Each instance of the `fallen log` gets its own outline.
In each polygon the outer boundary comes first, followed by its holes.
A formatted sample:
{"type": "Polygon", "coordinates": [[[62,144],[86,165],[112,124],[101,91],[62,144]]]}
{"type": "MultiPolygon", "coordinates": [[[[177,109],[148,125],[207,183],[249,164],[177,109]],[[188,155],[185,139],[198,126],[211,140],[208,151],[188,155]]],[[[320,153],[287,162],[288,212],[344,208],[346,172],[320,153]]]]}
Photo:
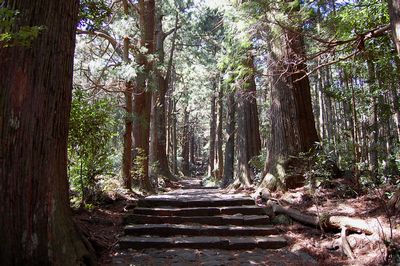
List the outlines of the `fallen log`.
{"type": "Polygon", "coordinates": [[[290,217],[294,220],[302,224],[306,225],[311,226],[325,230],[335,229],[340,230],[344,227],[351,232],[364,233],[367,235],[377,234],[379,236],[383,239],[389,239],[392,235],[392,230],[381,225],[378,220],[375,222],[368,222],[361,219],[344,216],[337,216],[326,214],[322,214],[318,217],[317,215],[309,214],[305,214],[295,209],[289,207],[283,206],[274,201],[270,200],[267,202],[267,206],[274,214],[284,214],[290,217]]]}

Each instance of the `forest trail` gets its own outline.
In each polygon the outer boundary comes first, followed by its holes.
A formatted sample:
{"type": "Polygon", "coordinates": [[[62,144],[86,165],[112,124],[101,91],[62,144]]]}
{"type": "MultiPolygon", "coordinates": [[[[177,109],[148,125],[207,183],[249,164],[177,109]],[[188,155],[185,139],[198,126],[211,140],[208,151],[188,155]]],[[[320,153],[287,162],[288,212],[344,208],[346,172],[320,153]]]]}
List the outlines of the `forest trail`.
{"type": "Polygon", "coordinates": [[[120,252],[113,259],[113,265],[226,265],[232,263],[240,265],[292,265],[303,260],[299,256],[281,248],[286,246],[287,242],[272,225],[268,225],[269,221],[262,208],[256,206],[254,200],[246,194],[231,194],[217,188],[203,188],[199,179],[188,179],[180,182],[181,188],[161,195],[152,196],[139,200],[138,205],[125,219],[127,225],[124,230],[125,235],[119,239],[120,252]]]}

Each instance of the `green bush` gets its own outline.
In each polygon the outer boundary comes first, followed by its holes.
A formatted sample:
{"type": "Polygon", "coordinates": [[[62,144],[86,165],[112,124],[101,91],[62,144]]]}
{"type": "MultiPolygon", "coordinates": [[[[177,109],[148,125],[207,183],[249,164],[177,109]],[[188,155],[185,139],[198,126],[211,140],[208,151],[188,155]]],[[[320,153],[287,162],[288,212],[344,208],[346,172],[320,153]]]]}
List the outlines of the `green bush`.
{"type": "Polygon", "coordinates": [[[91,201],[90,199],[96,191],[96,177],[103,175],[113,175],[113,164],[112,157],[115,152],[112,143],[112,139],[114,135],[113,103],[108,99],[92,99],[88,93],[79,88],[74,90],[70,120],[70,124],[68,142],[69,172],[70,186],[75,195],[81,200],[81,204],[87,201],[91,201]]]}

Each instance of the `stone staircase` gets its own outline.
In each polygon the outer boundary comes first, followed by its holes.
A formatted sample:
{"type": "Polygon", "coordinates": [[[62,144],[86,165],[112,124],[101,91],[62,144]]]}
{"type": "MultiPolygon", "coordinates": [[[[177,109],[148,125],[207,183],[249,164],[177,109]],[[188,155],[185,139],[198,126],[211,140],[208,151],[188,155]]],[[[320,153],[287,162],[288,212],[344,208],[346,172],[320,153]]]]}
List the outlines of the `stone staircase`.
{"type": "Polygon", "coordinates": [[[243,194],[228,194],[217,188],[202,188],[198,180],[192,179],[183,184],[183,188],[162,195],[150,196],[138,201],[138,206],[125,219],[126,226],[124,230],[125,235],[119,239],[119,245],[121,249],[145,249],[149,248],[166,249],[178,248],[201,249],[232,249],[230,250],[259,248],[266,249],[277,249],[286,246],[286,240],[278,235],[278,231],[273,227],[268,225],[269,217],[265,215],[263,209],[256,206],[252,198],[243,194]]]}

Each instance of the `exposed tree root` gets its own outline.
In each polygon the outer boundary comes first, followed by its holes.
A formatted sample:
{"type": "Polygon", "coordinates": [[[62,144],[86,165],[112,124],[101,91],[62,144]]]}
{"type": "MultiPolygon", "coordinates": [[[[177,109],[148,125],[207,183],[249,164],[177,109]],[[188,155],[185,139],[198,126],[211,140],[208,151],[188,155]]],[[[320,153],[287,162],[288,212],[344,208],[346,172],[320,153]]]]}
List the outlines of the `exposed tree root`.
{"type": "Polygon", "coordinates": [[[300,223],[307,225],[312,226],[326,230],[336,229],[340,230],[344,227],[351,232],[364,233],[367,235],[377,234],[381,239],[388,239],[391,235],[391,229],[383,226],[378,221],[374,222],[368,222],[361,219],[344,216],[332,216],[328,214],[323,214],[318,217],[317,215],[305,214],[295,209],[288,207],[283,206],[274,201],[270,200],[267,202],[267,206],[272,209],[273,212],[277,214],[284,214],[289,216],[300,223]]]}
{"type": "Polygon", "coordinates": [[[354,260],[354,255],[349,243],[347,239],[346,234],[347,229],[344,225],[341,229],[341,249],[343,254],[344,254],[351,259],[354,260]]]}

